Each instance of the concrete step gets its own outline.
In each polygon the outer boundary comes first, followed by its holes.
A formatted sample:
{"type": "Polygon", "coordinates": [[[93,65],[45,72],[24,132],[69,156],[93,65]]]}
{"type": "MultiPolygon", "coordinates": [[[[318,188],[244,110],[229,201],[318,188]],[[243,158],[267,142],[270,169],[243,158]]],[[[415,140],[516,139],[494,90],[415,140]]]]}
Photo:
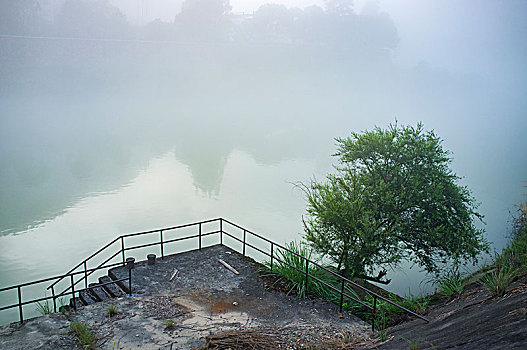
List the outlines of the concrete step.
{"type": "MultiPolygon", "coordinates": [[[[115,283],[114,283],[106,285],[102,286],[102,287],[108,295],[114,298],[116,297],[120,297],[126,295],[126,293],[115,283]]],[[[109,276],[104,276],[99,278],[99,283],[103,284],[111,282],[112,280],[109,276]]]]}
{"type": "Polygon", "coordinates": [[[104,291],[102,287],[97,284],[93,283],[88,285],[88,291],[90,295],[93,299],[97,301],[101,301],[106,300],[110,298],[106,292],[104,291]]]}
{"type": "Polygon", "coordinates": [[[98,301],[90,295],[91,294],[86,291],[82,291],[80,292],[79,293],[79,298],[80,300],[83,305],[89,305],[94,303],[98,301]]]}
{"type": "MultiPolygon", "coordinates": [[[[127,294],[131,293],[128,287],[128,281],[120,281],[115,283],[127,294]]],[[[117,269],[121,269],[119,268],[113,268],[115,269],[111,269],[108,271],[108,275],[111,279],[115,281],[119,279],[121,279],[120,278],[116,273],[117,269]]],[[[122,277],[121,278],[122,278],[128,277],[127,275],[122,277]]]]}
{"type": "MultiPolygon", "coordinates": [[[[76,309],[77,308],[84,306],[84,305],[80,300],[79,298],[75,298],[76,309]]],[[[72,309],[70,308],[75,308],[73,303],[73,299],[71,297],[70,299],[69,308],[72,309]]]]}

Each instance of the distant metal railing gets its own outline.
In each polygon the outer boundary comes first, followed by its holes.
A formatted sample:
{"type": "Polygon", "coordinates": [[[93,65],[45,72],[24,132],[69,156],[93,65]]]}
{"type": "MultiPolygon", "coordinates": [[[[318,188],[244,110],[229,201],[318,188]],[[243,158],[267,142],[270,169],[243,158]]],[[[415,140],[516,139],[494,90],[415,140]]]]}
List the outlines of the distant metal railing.
{"type": "MultiPolygon", "coordinates": [[[[171,243],[198,238],[198,251],[203,248],[202,238],[219,233],[219,244],[226,246],[236,251],[236,248],[224,242],[224,235],[243,244],[241,255],[246,256],[248,247],[270,258],[270,269],[273,270],[273,264],[277,261],[305,274],[306,289],[310,278],[319,282],[334,291],[340,296],[339,307],[340,313],[342,313],[345,297],[359,304],[372,312],[372,327],[373,329],[377,308],[377,299],[382,300],[400,309],[409,314],[428,322],[428,319],[386,298],[351,280],[293,251],[258,234],[244,228],[228,220],[221,218],[217,218],[188,224],[122,235],[117,237],[71,269],[64,275],[58,276],[1,289],[0,291],[17,288],[19,292],[19,303],[0,308],[0,311],[10,308],[17,307],[21,310],[22,305],[53,299],[54,309],[56,313],[56,299],[68,294],[74,297],[77,292],[88,290],[88,277],[96,271],[126,264],[126,252],[131,250],[154,246],[158,246],[162,260],[165,255],[165,246],[171,243]],[[52,293],[50,297],[41,298],[25,302],[21,302],[20,287],[55,280],[47,289],[51,289],[52,293]],[[309,272],[310,265],[315,266],[336,277],[340,282],[340,289],[320,279],[309,272]],[[277,248],[299,257],[305,261],[305,270],[289,264],[278,257],[276,253],[277,248]],[[127,247],[125,243],[128,237],[158,234],[160,238],[153,242],[127,247]],[[369,294],[373,299],[373,307],[353,296],[349,295],[345,290],[346,284],[369,294]],[[89,262],[97,256],[104,252],[108,252],[110,247],[120,241],[120,249],[114,252],[95,268],[87,268],[89,262]],[[197,233],[187,236],[165,240],[164,232],[182,229],[195,226],[197,233]],[[260,248],[255,245],[248,243],[248,237],[255,237],[269,247],[269,251],[260,248]],[[242,238],[237,237],[233,234],[224,230],[224,223],[244,232],[242,238]],[[57,294],[55,288],[63,279],[70,277],[69,286],[57,294]],[[218,228],[203,232],[204,224],[218,223],[218,228]],[[119,255],[123,261],[108,265],[104,265],[119,255]],[[84,280],[85,288],[79,289],[74,287],[84,280]],[[79,279],[75,280],[75,275],[80,275],[79,279]]],[[[129,278],[113,281],[108,284],[124,280],[129,280],[131,293],[131,271],[129,278]]],[[[20,311],[20,321],[23,322],[22,311],[20,311]]]]}

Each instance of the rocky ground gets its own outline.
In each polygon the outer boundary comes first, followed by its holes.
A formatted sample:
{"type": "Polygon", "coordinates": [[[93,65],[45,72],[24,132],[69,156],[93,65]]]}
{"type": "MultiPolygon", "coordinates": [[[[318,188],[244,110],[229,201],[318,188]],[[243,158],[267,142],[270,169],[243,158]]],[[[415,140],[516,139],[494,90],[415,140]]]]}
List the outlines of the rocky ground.
{"type": "Polygon", "coordinates": [[[486,290],[477,284],[473,284],[461,294],[432,306],[425,315],[431,321],[427,324],[420,320],[410,321],[388,329],[388,341],[376,344],[372,347],[379,349],[454,349],[527,349],[527,275],[509,286],[506,294],[502,297],[494,297],[486,290]]]}
{"type": "MultiPolygon", "coordinates": [[[[0,328],[0,349],[69,349],[82,348],[69,329],[71,322],[83,322],[97,337],[96,347],[102,349],[321,349],[527,349],[527,276],[511,285],[504,297],[494,297],[480,286],[473,284],[461,294],[435,304],[427,310],[426,316],[431,321],[412,320],[387,329],[385,342],[370,330],[370,326],[352,315],[346,314],[339,318],[336,306],[319,298],[300,299],[270,287],[274,280],[261,276],[260,265],[222,245],[168,257],[152,266],[142,263],[137,264],[134,270],[134,296],[106,301],[83,307],[69,314],[52,314],[30,320],[21,325],[15,323],[0,328]],[[217,259],[222,259],[239,271],[238,276],[219,263],[217,259]],[[169,281],[175,269],[179,270],[179,278],[169,281]],[[115,307],[117,313],[111,317],[108,313],[109,307],[115,307]]],[[[126,270],[119,268],[113,271],[118,276],[126,274],[126,270]]]]}

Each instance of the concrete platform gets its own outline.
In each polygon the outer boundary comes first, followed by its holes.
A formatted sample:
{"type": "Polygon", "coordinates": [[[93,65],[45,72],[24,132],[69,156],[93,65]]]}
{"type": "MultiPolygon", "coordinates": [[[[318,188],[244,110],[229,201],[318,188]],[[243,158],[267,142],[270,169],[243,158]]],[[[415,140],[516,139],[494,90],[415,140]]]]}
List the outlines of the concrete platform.
{"type": "MultiPolygon", "coordinates": [[[[219,245],[199,250],[158,259],[154,265],[147,265],[146,261],[137,263],[133,273],[133,296],[107,300],[79,308],[67,318],[61,314],[48,315],[31,320],[21,326],[14,324],[0,329],[0,349],[71,349],[75,341],[74,336],[66,331],[70,321],[84,322],[98,338],[97,347],[103,349],[192,349],[204,345],[206,335],[218,332],[257,328],[273,328],[287,335],[289,349],[301,348],[344,336],[359,340],[371,338],[370,326],[353,315],[346,314],[339,319],[337,306],[322,299],[301,299],[267,288],[259,272],[261,265],[224,246],[219,245]],[[218,259],[224,260],[241,273],[237,276],[219,263],[218,259]],[[108,306],[114,306],[119,312],[113,317],[108,316],[108,306]],[[175,268],[179,270],[179,278],[169,282],[175,268]],[[174,320],[174,327],[167,327],[167,320],[174,320]]],[[[120,266],[111,271],[118,277],[123,277],[129,272],[120,266]]]]}

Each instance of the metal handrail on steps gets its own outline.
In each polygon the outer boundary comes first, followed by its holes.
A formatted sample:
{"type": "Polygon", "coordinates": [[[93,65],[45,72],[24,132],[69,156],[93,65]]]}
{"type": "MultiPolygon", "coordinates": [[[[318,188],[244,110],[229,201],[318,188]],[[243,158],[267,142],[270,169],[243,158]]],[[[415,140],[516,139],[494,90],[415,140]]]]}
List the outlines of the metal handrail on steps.
{"type": "MultiPolygon", "coordinates": [[[[71,295],[73,308],[76,309],[76,299],[75,295],[84,291],[88,291],[90,288],[75,289],[75,285],[74,281],[75,275],[85,273],[82,271],[77,272],[69,272],[63,275],[51,277],[2,288],[0,290],[2,292],[17,289],[17,303],[0,307],[0,311],[15,308],[19,308],[19,319],[20,323],[24,323],[23,308],[24,305],[39,303],[48,300],[53,299],[54,312],[57,312],[56,301],[58,298],[71,295]],[[62,280],[62,279],[69,277],[70,281],[70,286],[71,292],[64,291],[60,294],[24,301],[22,299],[22,288],[58,279],[62,280]]],[[[128,281],[131,287],[132,281],[132,273],[130,268],[129,271],[129,276],[127,277],[100,284],[98,286],[103,286],[113,284],[120,282],[128,281]]],[[[91,273],[97,270],[110,268],[122,264],[113,264],[102,266],[97,268],[87,270],[91,273]]],[[[131,295],[133,289],[129,289],[129,294],[131,295]]]]}

